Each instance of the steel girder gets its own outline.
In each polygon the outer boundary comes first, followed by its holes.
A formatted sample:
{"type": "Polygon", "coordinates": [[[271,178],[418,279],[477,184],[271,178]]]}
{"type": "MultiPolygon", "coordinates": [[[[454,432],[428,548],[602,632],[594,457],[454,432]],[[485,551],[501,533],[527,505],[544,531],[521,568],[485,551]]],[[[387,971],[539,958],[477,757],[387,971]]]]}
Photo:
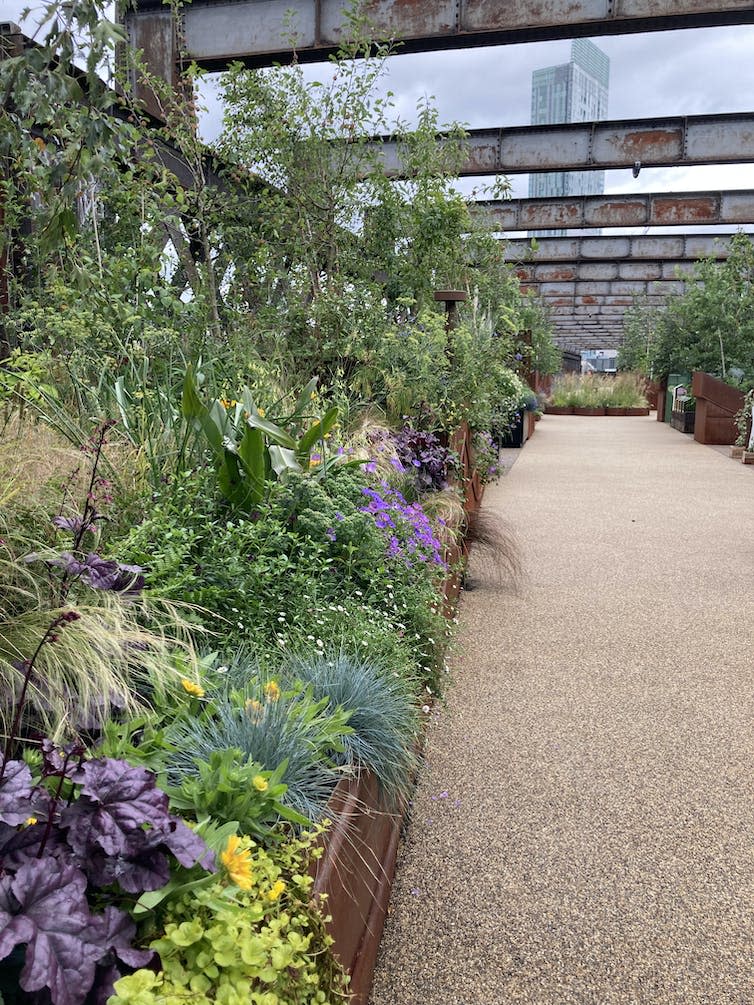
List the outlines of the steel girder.
{"type": "MultiPolygon", "coordinates": [[[[754,9],[748,0],[568,0],[506,0],[505,4],[488,0],[370,0],[363,6],[376,37],[400,40],[399,54],[488,45],[698,27],[754,23],[754,9]]],[[[180,9],[181,31],[188,56],[209,71],[222,69],[235,59],[255,68],[290,59],[294,45],[299,62],[321,61],[337,50],[350,31],[344,0],[194,0],[180,9]]],[[[128,11],[124,19],[134,45],[145,50],[152,71],[170,80],[177,61],[177,45],[164,24],[170,17],[159,0],[139,0],[137,11],[128,11]],[[160,73],[160,64],[169,71],[160,73]]]]}
{"type": "Polygon", "coordinates": [[[681,226],[754,224],[754,190],[712,192],[644,193],[631,194],[568,196],[534,199],[480,201],[471,206],[473,214],[486,224],[502,231],[519,231],[562,228],[567,229],[584,229],[610,227],[681,226]]]}
{"type": "MultiPolygon", "coordinates": [[[[610,169],[754,162],[754,112],[747,112],[625,120],[608,120],[578,123],[481,129],[470,130],[466,135],[467,158],[459,173],[464,176],[610,169]]],[[[390,176],[398,178],[404,175],[401,140],[390,137],[374,138],[385,169],[390,176]]]]}
{"type": "Polygon", "coordinates": [[[547,264],[526,264],[516,268],[516,272],[522,282],[530,284],[570,281],[638,281],[667,282],[692,276],[694,265],[689,261],[650,261],[626,262],[600,261],[594,262],[582,261],[547,264]]]}
{"type": "Polygon", "coordinates": [[[636,261],[655,262],[691,263],[707,257],[723,260],[729,256],[730,235],[692,234],[561,237],[537,238],[535,248],[529,239],[507,240],[505,246],[505,259],[510,262],[555,263],[636,261]]]}

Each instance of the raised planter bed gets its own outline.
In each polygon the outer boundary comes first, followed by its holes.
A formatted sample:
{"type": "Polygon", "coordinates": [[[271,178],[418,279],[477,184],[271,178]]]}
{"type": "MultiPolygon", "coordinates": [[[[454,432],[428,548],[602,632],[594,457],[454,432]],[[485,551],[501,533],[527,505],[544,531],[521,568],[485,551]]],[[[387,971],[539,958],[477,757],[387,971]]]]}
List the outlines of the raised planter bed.
{"type": "Polygon", "coordinates": [[[671,427],[683,433],[690,434],[694,432],[696,411],[673,411],[671,414],[671,419],[670,423],[671,427]]]}
{"type": "Polygon", "coordinates": [[[742,463],[747,465],[754,464],[754,451],[743,450],[741,457],[742,463]]]}
{"type": "Polygon", "coordinates": [[[545,407],[545,414],[556,415],[573,415],[573,406],[557,406],[546,404],[545,407]]]}
{"type": "Polygon", "coordinates": [[[313,866],[315,896],[327,895],[323,908],[331,918],[327,927],[334,940],[334,952],[351,976],[351,1005],[367,1005],[394,876],[402,814],[389,811],[382,802],[377,781],[371,774],[365,773],[357,778],[342,778],[329,802],[329,810],[333,823],[325,839],[323,855],[313,866]]]}
{"type": "Polygon", "coordinates": [[[730,445],[730,456],[734,459],[741,460],[743,454],[746,448],[742,446],[730,445]]]}
{"type": "Polygon", "coordinates": [[[573,414],[583,416],[604,416],[607,410],[603,407],[598,407],[590,408],[577,406],[573,408],[573,414]]]}
{"type": "MultiPolygon", "coordinates": [[[[381,798],[377,781],[371,774],[365,773],[357,778],[342,778],[328,804],[333,824],[325,838],[323,855],[313,866],[315,895],[327,895],[324,911],[331,916],[328,929],[334,940],[333,950],[351,977],[351,1005],[367,1005],[393,881],[403,812],[388,809],[381,798]]],[[[472,466],[471,431],[465,422],[449,440],[460,459],[459,481],[464,487],[464,510],[469,517],[481,506],[484,486],[472,466]]],[[[461,586],[462,568],[468,556],[468,545],[460,541],[446,551],[445,559],[450,570],[442,587],[443,611],[448,618],[454,615],[461,586]]]]}
{"type": "Polygon", "coordinates": [[[635,417],[636,416],[648,416],[650,411],[649,407],[636,407],[634,408],[630,407],[626,409],[626,415],[635,417]]]}
{"type": "Polygon", "coordinates": [[[605,408],[606,415],[611,416],[623,416],[623,417],[627,415],[627,407],[611,407],[609,406],[605,408]]]}

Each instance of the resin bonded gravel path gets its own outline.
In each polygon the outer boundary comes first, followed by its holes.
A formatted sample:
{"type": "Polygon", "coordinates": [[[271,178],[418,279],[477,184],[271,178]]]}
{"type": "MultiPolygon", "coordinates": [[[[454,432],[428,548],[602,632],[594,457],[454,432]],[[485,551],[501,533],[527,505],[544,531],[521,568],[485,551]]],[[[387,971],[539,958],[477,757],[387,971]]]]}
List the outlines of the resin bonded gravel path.
{"type": "Polygon", "coordinates": [[[495,584],[484,566],[471,560],[477,588],[464,594],[448,704],[432,714],[423,769],[404,842],[373,991],[372,1005],[606,1005],[754,1003],[754,471],[650,418],[546,417],[508,476],[485,495],[485,508],[512,523],[523,552],[528,580],[517,596],[495,584]]]}

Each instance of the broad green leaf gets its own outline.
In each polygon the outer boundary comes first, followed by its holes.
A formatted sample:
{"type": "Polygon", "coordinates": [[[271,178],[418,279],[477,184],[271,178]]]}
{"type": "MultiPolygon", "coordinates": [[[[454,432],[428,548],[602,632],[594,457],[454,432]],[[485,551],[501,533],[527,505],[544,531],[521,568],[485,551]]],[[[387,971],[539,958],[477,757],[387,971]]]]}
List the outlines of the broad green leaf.
{"type": "Polygon", "coordinates": [[[251,500],[256,503],[260,502],[264,496],[265,480],[265,457],[267,453],[263,434],[261,430],[246,426],[238,450],[238,454],[246,472],[249,485],[249,495],[251,500]]]}
{"type": "Polygon", "coordinates": [[[325,414],[321,420],[317,420],[301,438],[298,445],[297,452],[299,459],[304,459],[308,456],[310,451],[314,444],[323,438],[333,427],[338,417],[339,412],[337,406],[333,406],[325,414]]]}
{"type": "Polygon", "coordinates": [[[197,391],[192,371],[188,369],[184,381],[182,397],[182,410],[184,417],[192,420],[198,424],[206,436],[217,463],[222,463],[224,454],[223,445],[223,436],[222,427],[218,427],[212,419],[208,410],[199,397],[197,391]]]}
{"type": "Polygon", "coordinates": [[[299,415],[309,407],[312,399],[312,394],[316,391],[319,380],[315,375],[307,384],[302,391],[295,407],[294,416],[299,415]]]}
{"type": "Polygon", "coordinates": [[[302,468],[297,459],[294,451],[274,445],[270,445],[269,451],[272,467],[278,476],[286,472],[291,471],[299,473],[302,472],[302,468]]]}
{"type": "Polygon", "coordinates": [[[295,439],[274,423],[260,416],[255,412],[249,414],[246,421],[248,426],[262,430],[272,442],[290,450],[295,450],[297,446],[295,439]]]}

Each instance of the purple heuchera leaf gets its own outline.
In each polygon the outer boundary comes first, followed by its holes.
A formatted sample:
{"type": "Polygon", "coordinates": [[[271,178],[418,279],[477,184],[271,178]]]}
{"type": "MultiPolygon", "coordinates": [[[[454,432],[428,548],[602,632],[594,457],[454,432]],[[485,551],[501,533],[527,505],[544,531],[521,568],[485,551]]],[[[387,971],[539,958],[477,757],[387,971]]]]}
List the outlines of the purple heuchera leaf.
{"type": "Polygon", "coordinates": [[[113,906],[107,906],[101,916],[97,918],[100,928],[100,940],[103,947],[128,966],[136,968],[147,966],[152,960],[155,954],[150,950],[140,950],[133,947],[132,943],[136,935],[136,927],[129,915],[113,906]]]}
{"type": "Polygon", "coordinates": [[[203,840],[182,822],[169,814],[167,795],[157,788],[154,773],[115,759],[100,759],[87,762],[82,766],[79,777],[83,783],[79,798],[63,811],[61,825],[67,832],[67,840],[95,885],[106,886],[116,882],[127,892],[138,893],[161,888],[169,880],[169,863],[165,853],[170,851],[182,865],[190,867],[200,862],[208,870],[214,869],[214,861],[203,840]]]}
{"type": "Polygon", "coordinates": [[[7,876],[0,878],[0,959],[5,959],[17,945],[26,945],[25,964],[20,977],[20,985],[27,993],[49,989],[53,1005],[80,1005],[93,984],[96,964],[103,954],[100,926],[96,917],[91,915],[86,897],[86,879],[81,870],[52,858],[26,862],[13,877],[7,876]]]}
{"type": "Polygon", "coordinates": [[[24,823],[32,814],[31,798],[33,789],[30,768],[23,761],[8,761],[5,766],[5,771],[0,786],[0,821],[14,826],[24,823]]]}
{"type": "MultiPolygon", "coordinates": [[[[48,565],[62,568],[68,576],[77,578],[93,589],[108,590],[133,594],[138,592],[144,587],[143,569],[138,566],[121,563],[111,559],[106,559],[92,552],[88,553],[83,561],[67,551],[53,558],[44,559],[48,565]]],[[[34,561],[39,559],[39,555],[29,555],[25,560],[34,561]]]]}
{"type": "Polygon", "coordinates": [[[63,530],[76,534],[82,529],[84,525],[83,518],[79,515],[70,517],[59,516],[53,517],[52,524],[63,530]]]}
{"type": "Polygon", "coordinates": [[[68,828],[68,842],[78,855],[85,857],[97,846],[108,855],[128,854],[130,850],[128,838],[136,832],[143,831],[143,825],[160,828],[168,816],[168,797],[156,787],[155,775],[143,768],[130,766],[127,762],[113,759],[96,759],[82,765],[81,774],[83,784],[79,798],[62,813],[62,825],[68,828]]]}

